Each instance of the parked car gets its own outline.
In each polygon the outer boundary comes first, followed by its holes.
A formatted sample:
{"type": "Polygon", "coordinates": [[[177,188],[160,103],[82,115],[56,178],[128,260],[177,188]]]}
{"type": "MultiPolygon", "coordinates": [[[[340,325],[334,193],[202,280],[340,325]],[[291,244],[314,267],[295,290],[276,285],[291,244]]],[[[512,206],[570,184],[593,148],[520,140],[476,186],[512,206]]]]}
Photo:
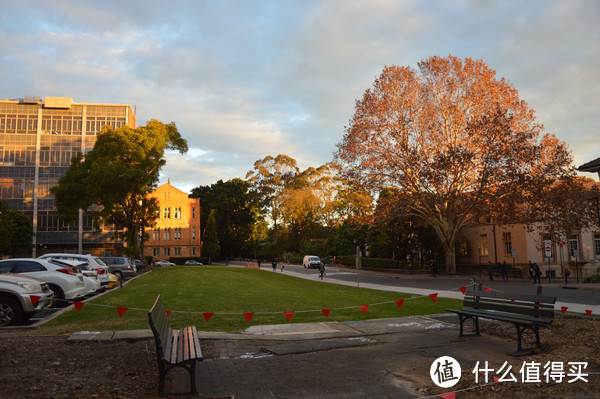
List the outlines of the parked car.
{"type": "Polygon", "coordinates": [[[112,273],[120,280],[124,277],[132,277],[136,275],[137,271],[135,264],[131,258],[125,257],[102,257],[101,259],[109,268],[110,273],[112,273]]]}
{"type": "Polygon", "coordinates": [[[23,275],[5,273],[0,275],[0,326],[17,325],[26,321],[35,314],[43,310],[50,305],[54,294],[50,289],[47,283],[36,278],[23,275]],[[39,297],[38,302],[32,301],[32,296],[39,297]]]}
{"type": "Polygon", "coordinates": [[[62,259],[52,259],[53,263],[62,264],[68,267],[79,267],[84,277],[84,281],[87,291],[87,295],[99,292],[102,288],[101,284],[98,278],[98,272],[91,267],[87,261],[82,261],[62,259]]]}
{"type": "Polygon", "coordinates": [[[166,260],[156,260],[158,261],[154,261],[154,266],[157,267],[175,266],[175,264],[166,260]]]}
{"type": "Polygon", "coordinates": [[[107,274],[109,270],[108,266],[99,258],[88,254],[80,254],[58,253],[50,253],[39,256],[40,259],[59,259],[81,261],[85,261],[89,264],[92,269],[96,270],[101,287],[104,289],[108,287],[109,281],[107,274]]]}
{"type": "Polygon", "coordinates": [[[317,268],[321,265],[321,260],[318,256],[314,256],[308,255],[303,257],[303,264],[304,268],[313,268],[313,267],[317,268]]]}
{"type": "Polygon", "coordinates": [[[0,260],[0,273],[11,273],[22,274],[40,279],[48,283],[49,288],[54,292],[55,302],[65,305],[64,300],[71,300],[80,298],[86,295],[86,289],[83,275],[79,268],[71,267],[51,262],[53,260],[24,258],[14,258],[8,259],[0,260]]]}
{"type": "Polygon", "coordinates": [[[183,264],[186,265],[203,265],[203,264],[195,260],[188,260],[183,264]]]}
{"type": "Polygon", "coordinates": [[[144,262],[140,260],[136,259],[134,259],[134,263],[138,272],[146,268],[147,268],[147,264],[144,262]]]}
{"type": "Polygon", "coordinates": [[[108,273],[109,279],[109,283],[108,288],[111,289],[117,286],[118,282],[118,281],[117,277],[113,274],[112,273],[108,273]]]}

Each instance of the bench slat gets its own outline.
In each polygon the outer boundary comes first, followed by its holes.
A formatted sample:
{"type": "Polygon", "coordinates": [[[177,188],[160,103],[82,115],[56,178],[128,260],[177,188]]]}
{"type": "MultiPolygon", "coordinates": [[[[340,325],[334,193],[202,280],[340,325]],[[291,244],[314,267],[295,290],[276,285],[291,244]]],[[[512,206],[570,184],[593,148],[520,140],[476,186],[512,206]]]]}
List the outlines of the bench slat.
{"type": "Polygon", "coordinates": [[[554,311],[547,309],[536,309],[531,306],[527,307],[521,306],[514,306],[510,304],[501,304],[479,301],[469,301],[465,299],[464,304],[465,307],[471,307],[477,309],[493,310],[511,313],[523,314],[543,318],[554,318],[554,311]]]}
{"type": "Polygon", "coordinates": [[[511,300],[512,299],[527,302],[539,302],[547,304],[554,304],[556,300],[556,297],[545,296],[541,295],[519,294],[508,294],[495,291],[488,292],[471,288],[468,288],[465,294],[465,297],[483,297],[490,298],[507,299],[511,300]]]}

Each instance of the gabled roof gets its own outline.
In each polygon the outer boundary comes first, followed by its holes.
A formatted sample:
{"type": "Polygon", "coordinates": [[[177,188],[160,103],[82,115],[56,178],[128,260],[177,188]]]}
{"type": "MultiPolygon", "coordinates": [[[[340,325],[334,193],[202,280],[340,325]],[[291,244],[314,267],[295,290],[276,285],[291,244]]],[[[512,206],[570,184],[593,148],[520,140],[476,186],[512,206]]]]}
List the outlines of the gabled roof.
{"type": "Polygon", "coordinates": [[[600,172],[600,158],[598,158],[594,160],[586,163],[578,167],[579,172],[580,171],[589,172],[600,172]]]}

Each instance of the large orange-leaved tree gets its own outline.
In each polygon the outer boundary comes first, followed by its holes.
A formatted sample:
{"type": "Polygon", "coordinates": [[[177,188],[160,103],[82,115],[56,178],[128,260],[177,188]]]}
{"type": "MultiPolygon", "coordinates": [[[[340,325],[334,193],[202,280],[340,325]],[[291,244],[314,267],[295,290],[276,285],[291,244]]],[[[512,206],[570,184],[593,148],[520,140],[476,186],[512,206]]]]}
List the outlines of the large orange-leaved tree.
{"type": "Polygon", "coordinates": [[[392,186],[397,193],[398,212],[408,216],[417,216],[432,226],[444,248],[447,271],[456,271],[455,244],[460,230],[471,223],[491,217],[518,220],[517,210],[526,208],[520,206],[559,179],[571,178],[575,173],[568,147],[553,135],[544,133],[543,126],[536,121],[533,110],[520,98],[517,90],[504,78],[496,78],[496,72],[480,60],[451,56],[445,57],[434,56],[420,62],[417,68],[394,66],[385,67],[373,84],[356,103],[355,110],[335,155],[335,160],[347,177],[358,181],[375,193],[392,186]]]}

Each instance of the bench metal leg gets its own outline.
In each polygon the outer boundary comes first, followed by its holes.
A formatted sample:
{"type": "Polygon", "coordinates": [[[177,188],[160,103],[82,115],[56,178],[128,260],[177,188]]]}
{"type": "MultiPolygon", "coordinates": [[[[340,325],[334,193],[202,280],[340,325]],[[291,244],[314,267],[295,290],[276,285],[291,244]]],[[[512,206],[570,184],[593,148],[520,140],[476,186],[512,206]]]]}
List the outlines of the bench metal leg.
{"type": "Polygon", "coordinates": [[[517,330],[518,338],[518,347],[517,352],[509,354],[516,356],[520,356],[533,353],[535,352],[535,349],[532,347],[524,349],[522,347],[522,338],[524,330],[531,329],[535,333],[536,339],[536,345],[538,349],[541,349],[541,344],[539,334],[539,327],[534,325],[535,326],[524,326],[514,323],[517,330]]]}
{"type": "Polygon", "coordinates": [[[167,371],[162,363],[159,363],[159,394],[164,394],[164,383],[166,375],[166,371],[167,371]]]}
{"type": "Polygon", "coordinates": [[[177,367],[182,367],[188,372],[190,380],[190,384],[191,390],[187,394],[192,394],[197,396],[201,396],[197,390],[196,379],[196,365],[197,361],[195,360],[186,365],[187,364],[180,364],[170,365],[166,368],[164,363],[159,363],[159,394],[164,395],[164,388],[166,375],[168,371],[172,368],[177,367]]]}
{"type": "Polygon", "coordinates": [[[196,372],[195,374],[196,368],[196,361],[194,360],[191,364],[189,368],[187,368],[189,373],[191,388],[191,393],[197,396],[199,395],[197,390],[196,383],[196,372]]]}
{"type": "MultiPolygon", "coordinates": [[[[460,333],[459,336],[462,337],[466,335],[463,332],[464,322],[468,319],[472,320],[475,328],[476,329],[476,333],[474,335],[480,335],[478,320],[478,316],[469,316],[461,315],[459,314],[460,329],[460,333]]],[[[474,334],[467,334],[469,335],[473,335],[474,334]]]]}

